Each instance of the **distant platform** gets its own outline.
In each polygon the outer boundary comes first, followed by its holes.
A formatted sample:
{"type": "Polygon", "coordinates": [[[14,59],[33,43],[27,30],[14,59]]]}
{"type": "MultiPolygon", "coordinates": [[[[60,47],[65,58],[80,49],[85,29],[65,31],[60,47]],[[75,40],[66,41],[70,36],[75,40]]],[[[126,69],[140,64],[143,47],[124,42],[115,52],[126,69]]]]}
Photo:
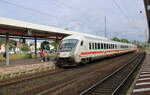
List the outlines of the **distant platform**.
{"type": "Polygon", "coordinates": [[[36,72],[50,71],[55,69],[55,65],[54,62],[40,62],[42,63],[27,64],[20,64],[22,65],[18,64],[9,66],[2,67],[4,66],[0,67],[0,80],[11,79],[11,78],[18,77],[24,75],[38,73],[36,72]]]}
{"type": "Polygon", "coordinates": [[[146,57],[143,64],[142,69],[137,80],[131,95],[150,95],[150,51],[146,51],[147,55],[146,53],[146,57]]]}

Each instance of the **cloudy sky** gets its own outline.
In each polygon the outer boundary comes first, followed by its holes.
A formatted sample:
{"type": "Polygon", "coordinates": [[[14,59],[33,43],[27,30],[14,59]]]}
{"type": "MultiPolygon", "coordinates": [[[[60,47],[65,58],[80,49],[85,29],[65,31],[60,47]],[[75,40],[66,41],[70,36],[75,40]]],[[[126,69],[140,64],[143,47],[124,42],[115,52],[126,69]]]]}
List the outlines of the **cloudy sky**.
{"type": "Polygon", "coordinates": [[[105,19],[104,19],[106,16],[107,37],[109,38],[116,37],[122,38],[126,38],[130,40],[134,40],[145,41],[146,37],[147,25],[144,7],[143,2],[143,0],[0,0],[0,16],[5,17],[21,20],[34,23],[46,25],[61,28],[67,28],[70,30],[86,33],[91,33],[89,34],[95,35],[104,36],[105,32],[105,19]]]}

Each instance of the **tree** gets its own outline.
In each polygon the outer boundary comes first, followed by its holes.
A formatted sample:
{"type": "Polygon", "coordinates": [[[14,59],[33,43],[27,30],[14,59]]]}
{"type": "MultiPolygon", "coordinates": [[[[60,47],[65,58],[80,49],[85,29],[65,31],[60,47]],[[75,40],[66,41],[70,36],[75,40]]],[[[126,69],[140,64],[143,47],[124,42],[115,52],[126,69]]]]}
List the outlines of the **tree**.
{"type": "Polygon", "coordinates": [[[5,39],[4,38],[0,38],[0,45],[4,44],[5,43],[5,39]]]}
{"type": "MultiPolygon", "coordinates": [[[[14,50],[15,49],[16,41],[11,39],[10,38],[8,43],[9,45],[9,50],[13,49],[14,50]]],[[[0,38],[0,45],[5,44],[6,39],[4,38],[0,38]]]]}
{"type": "Polygon", "coordinates": [[[57,44],[55,40],[54,42],[50,43],[50,44],[56,48],[57,44]]]}
{"type": "Polygon", "coordinates": [[[48,41],[43,41],[41,44],[41,49],[48,50],[50,50],[49,43],[48,41]]]}
{"type": "Polygon", "coordinates": [[[15,52],[16,43],[18,43],[14,40],[9,40],[9,50],[13,49],[15,52]]]}
{"type": "Polygon", "coordinates": [[[30,51],[30,47],[26,44],[23,44],[21,48],[22,51],[30,51]]]}
{"type": "Polygon", "coordinates": [[[116,37],[112,38],[113,41],[117,41],[120,42],[120,39],[116,37]]]}
{"type": "Polygon", "coordinates": [[[125,39],[120,39],[116,37],[115,37],[111,40],[116,41],[126,43],[131,43],[129,40],[125,39]]]}
{"type": "Polygon", "coordinates": [[[131,42],[126,39],[121,39],[120,42],[129,43],[131,42]]]}

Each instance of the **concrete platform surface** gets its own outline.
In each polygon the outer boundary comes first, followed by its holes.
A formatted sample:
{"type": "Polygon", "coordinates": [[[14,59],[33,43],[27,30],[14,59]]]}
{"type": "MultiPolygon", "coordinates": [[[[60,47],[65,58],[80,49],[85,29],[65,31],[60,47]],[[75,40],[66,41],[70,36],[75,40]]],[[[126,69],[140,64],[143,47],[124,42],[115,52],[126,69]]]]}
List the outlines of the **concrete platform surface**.
{"type": "Polygon", "coordinates": [[[142,69],[137,80],[131,95],[150,95],[150,51],[146,51],[146,57],[143,64],[142,69]]]}
{"type": "Polygon", "coordinates": [[[14,65],[10,66],[0,67],[0,80],[2,80],[12,78],[18,76],[20,76],[26,74],[30,74],[38,72],[46,71],[50,70],[54,70],[55,69],[55,65],[54,62],[42,62],[40,63],[30,64],[26,64],[22,65],[24,64],[19,65],[18,63],[18,65],[14,65]]]}

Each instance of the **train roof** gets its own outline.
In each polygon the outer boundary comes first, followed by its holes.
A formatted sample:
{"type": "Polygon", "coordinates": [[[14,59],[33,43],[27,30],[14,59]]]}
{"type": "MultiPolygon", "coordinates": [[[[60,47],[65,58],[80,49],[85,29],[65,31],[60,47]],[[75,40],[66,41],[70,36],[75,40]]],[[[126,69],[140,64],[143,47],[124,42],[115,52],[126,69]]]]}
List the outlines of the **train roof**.
{"type": "Polygon", "coordinates": [[[85,39],[89,40],[87,39],[96,40],[101,40],[103,42],[110,43],[108,42],[122,45],[134,46],[136,45],[125,43],[119,42],[111,40],[106,38],[102,38],[98,36],[89,35],[91,36],[89,36],[85,35],[87,36],[83,35],[72,35],[67,37],[63,40],[73,38],[81,40],[79,39],[85,39]]]}

